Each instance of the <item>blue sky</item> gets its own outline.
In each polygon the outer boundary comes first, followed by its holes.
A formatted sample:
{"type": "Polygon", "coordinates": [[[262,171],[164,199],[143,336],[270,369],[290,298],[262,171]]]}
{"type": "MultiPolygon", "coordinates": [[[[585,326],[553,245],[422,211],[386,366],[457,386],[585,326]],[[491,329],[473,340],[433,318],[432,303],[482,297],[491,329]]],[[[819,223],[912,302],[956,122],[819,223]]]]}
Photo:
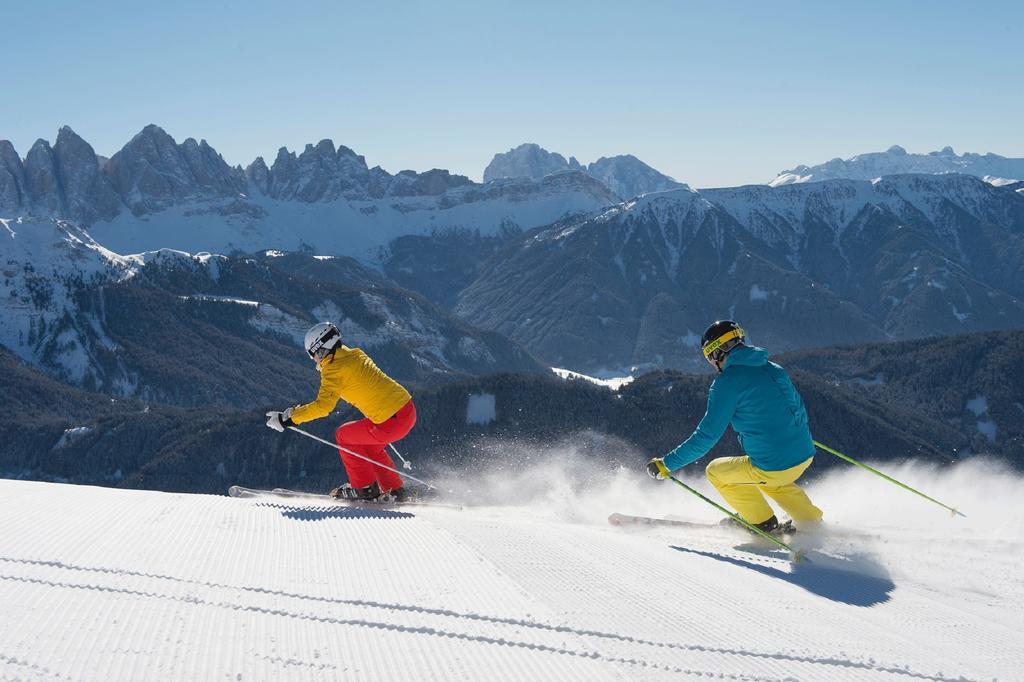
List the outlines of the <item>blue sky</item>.
{"type": "Polygon", "coordinates": [[[479,179],[493,154],[528,140],[586,163],[606,155],[632,153],[666,173],[698,187],[768,181],[778,170],[900,144],[915,153],[943,147],[1024,157],[1024,2],[867,2],[530,2],[207,2],[62,2],[1,0],[4,29],[0,43],[0,139],[10,139],[23,156],[36,138],[54,139],[59,125],[70,125],[102,154],[111,155],[147,123],[158,123],[178,140],[205,137],[231,163],[247,164],[259,154],[271,161],[280,145],[295,149],[328,136],[391,171],[442,167],[479,179]]]}

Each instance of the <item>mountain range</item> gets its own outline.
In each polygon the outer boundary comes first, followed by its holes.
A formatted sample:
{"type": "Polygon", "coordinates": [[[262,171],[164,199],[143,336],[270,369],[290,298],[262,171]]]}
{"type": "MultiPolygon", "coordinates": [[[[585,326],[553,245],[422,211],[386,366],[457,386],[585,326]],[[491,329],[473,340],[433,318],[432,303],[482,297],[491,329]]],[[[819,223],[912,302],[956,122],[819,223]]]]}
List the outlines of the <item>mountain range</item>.
{"type": "MultiPolygon", "coordinates": [[[[413,292],[437,330],[461,323],[470,335],[497,334],[512,339],[485,367],[505,368],[516,347],[545,364],[593,374],[635,374],[634,368],[702,368],[693,344],[710,319],[735,317],[748,326],[755,340],[778,350],[1009,328],[1022,326],[1024,186],[991,184],[961,173],[888,175],[877,181],[835,179],[779,185],[694,190],[625,155],[584,165],[530,144],[496,156],[480,184],[442,170],[391,174],[327,139],[297,154],[283,148],[269,166],[259,158],[246,168],[229,166],[205,140],[178,143],[157,126],[148,126],[108,160],[65,126],[52,147],[40,139],[22,161],[9,143],[0,143],[0,212],[8,232],[21,234],[4,243],[7,321],[0,342],[74,383],[94,382],[129,395],[138,389],[131,370],[103,364],[93,347],[112,346],[94,314],[75,325],[56,321],[83,311],[82,301],[109,287],[154,291],[149,278],[137,275],[186,261],[208,272],[224,263],[267,268],[292,279],[274,299],[248,285],[225,290],[212,278],[161,295],[189,296],[197,308],[234,298],[286,311],[292,288],[331,283],[344,288],[397,292],[385,318],[411,324],[396,303],[413,292]]],[[[452,356],[418,365],[458,374],[470,366],[452,356]]],[[[304,323],[325,312],[312,303],[288,314],[304,323]]]]}
{"type": "Polygon", "coordinates": [[[473,281],[461,291],[454,311],[472,324],[511,336],[548,364],[589,373],[630,371],[631,366],[697,367],[702,364],[696,342],[710,319],[733,318],[744,323],[754,341],[776,350],[1024,327],[1024,193],[1009,187],[995,187],[969,175],[892,175],[877,181],[834,180],[776,187],[756,186],[697,191],[685,189],[647,195],[588,218],[539,229],[512,240],[482,266],[473,281]]]}
{"type": "Polygon", "coordinates": [[[781,172],[767,184],[772,186],[835,179],[869,180],[889,175],[912,173],[957,173],[973,175],[984,178],[995,184],[1002,184],[1024,180],[1024,158],[1009,158],[990,153],[985,154],[967,153],[958,156],[949,145],[939,151],[922,154],[910,154],[902,146],[894,145],[884,152],[859,154],[846,160],[835,158],[825,163],[812,166],[802,165],[781,172]]]}
{"type": "Polygon", "coordinates": [[[91,146],[66,126],[60,129],[55,145],[39,139],[22,161],[9,141],[0,141],[0,216],[58,217],[89,228],[91,235],[113,251],[129,253],[170,248],[188,251],[252,252],[267,248],[294,250],[310,247],[323,254],[358,256],[373,261],[376,251],[398,236],[450,229],[470,229],[487,233],[532,229],[572,215],[585,214],[620,201],[617,195],[585,172],[564,173],[535,180],[524,178],[480,184],[442,170],[391,174],[379,167],[369,168],[362,156],[329,140],[307,145],[300,154],[282,148],[270,167],[259,157],[246,168],[229,166],[208,143],[190,138],[179,144],[156,125],[148,125],[108,160],[97,155],[91,146]]]}

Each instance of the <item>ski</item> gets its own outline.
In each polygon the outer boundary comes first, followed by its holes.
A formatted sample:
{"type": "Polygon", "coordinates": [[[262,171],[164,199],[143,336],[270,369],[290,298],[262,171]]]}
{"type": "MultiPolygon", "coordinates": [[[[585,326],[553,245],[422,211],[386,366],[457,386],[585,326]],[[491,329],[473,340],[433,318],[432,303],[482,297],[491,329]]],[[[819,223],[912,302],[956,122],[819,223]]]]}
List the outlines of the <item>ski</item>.
{"type": "MultiPolygon", "coordinates": [[[[728,523],[726,519],[717,523],[707,523],[613,513],[608,518],[608,523],[617,526],[645,526],[686,528],[706,530],[710,529],[723,528],[748,531],[738,524],[728,523]]],[[[880,540],[886,540],[887,536],[880,534],[832,526],[823,526],[820,530],[802,531],[793,526],[793,521],[786,521],[776,530],[770,534],[774,535],[791,536],[800,533],[808,533],[812,534],[821,533],[836,538],[880,540]]]]}
{"type": "Polygon", "coordinates": [[[393,509],[409,507],[426,507],[462,510],[462,506],[428,501],[412,500],[401,502],[377,502],[368,500],[348,499],[338,499],[326,494],[297,491],[281,488],[277,488],[269,490],[255,489],[235,485],[228,488],[228,496],[238,498],[247,498],[270,497],[293,499],[304,499],[341,506],[361,507],[375,509],[393,509]]]}
{"type": "Polygon", "coordinates": [[[612,513],[608,518],[609,523],[616,526],[633,525],[658,526],[685,527],[703,529],[720,527],[716,524],[704,523],[660,518],[629,515],[617,513],[612,513]]]}
{"type": "MultiPolygon", "coordinates": [[[[617,513],[612,513],[608,518],[608,522],[612,525],[620,526],[628,525],[663,526],[702,529],[725,528],[739,530],[750,533],[745,527],[735,523],[728,523],[728,518],[718,523],[706,523],[660,518],[629,515],[617,513]]],[[[790,521],[786,521],[769,534],[783,536],[796,534],[797,530],[790,521]]]]}

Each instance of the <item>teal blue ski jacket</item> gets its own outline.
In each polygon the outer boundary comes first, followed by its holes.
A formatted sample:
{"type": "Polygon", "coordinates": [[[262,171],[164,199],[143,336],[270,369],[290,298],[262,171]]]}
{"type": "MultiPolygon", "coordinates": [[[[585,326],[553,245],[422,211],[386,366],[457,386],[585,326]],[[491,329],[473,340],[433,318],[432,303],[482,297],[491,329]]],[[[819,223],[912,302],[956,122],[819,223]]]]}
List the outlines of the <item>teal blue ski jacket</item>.
{"type": "Polygon", "coordinates": [[[730,423],[738,435],[741,446],[755,467],[768,471],[779,471],[793,467],[813,456],[815,451],[808,425],[808,415],[802,399],[783,368],[768,360],[768,352],[761,348],[741,345],[730,352],[721,372],[711,385],[706,413],[691,436],[664,457],[664,465],[672,472],[701,458],[717,443],[730,423]]]}

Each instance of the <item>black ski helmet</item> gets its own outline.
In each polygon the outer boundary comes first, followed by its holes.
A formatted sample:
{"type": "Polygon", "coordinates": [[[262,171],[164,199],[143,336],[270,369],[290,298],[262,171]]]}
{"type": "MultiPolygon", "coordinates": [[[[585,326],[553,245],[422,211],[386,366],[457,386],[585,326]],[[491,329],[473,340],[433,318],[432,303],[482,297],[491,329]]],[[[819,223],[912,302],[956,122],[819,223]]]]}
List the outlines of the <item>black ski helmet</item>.
{"type": "Polygon", "coordinates": [[[745,332],[736,322],[729,320],[721,320],[715,322],[707,328],[702,337],[701,346],[704,356],[717,364],[721,364],[730,351],[745,341],[745,332]]]}

